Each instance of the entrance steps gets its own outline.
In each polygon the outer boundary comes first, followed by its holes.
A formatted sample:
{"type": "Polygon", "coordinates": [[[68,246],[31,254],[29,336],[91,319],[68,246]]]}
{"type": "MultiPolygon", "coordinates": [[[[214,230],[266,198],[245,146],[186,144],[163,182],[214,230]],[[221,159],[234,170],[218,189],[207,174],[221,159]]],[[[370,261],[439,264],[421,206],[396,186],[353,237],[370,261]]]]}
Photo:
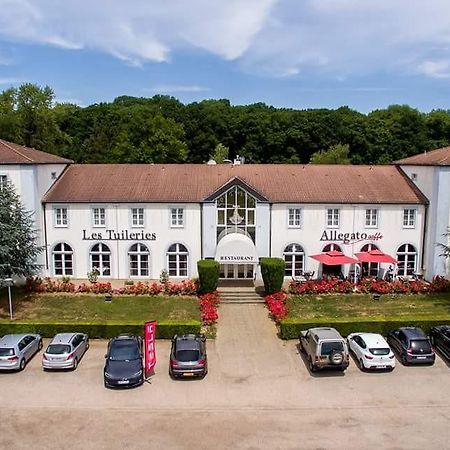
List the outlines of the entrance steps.
{"type": "Polygon", "coordinates": [[[260,293],[256,291],[254,287],[219,287],[218,290],[220,295],[220,299],[221,303],[234,304],[264,304],[264,300],[260,293]]]}

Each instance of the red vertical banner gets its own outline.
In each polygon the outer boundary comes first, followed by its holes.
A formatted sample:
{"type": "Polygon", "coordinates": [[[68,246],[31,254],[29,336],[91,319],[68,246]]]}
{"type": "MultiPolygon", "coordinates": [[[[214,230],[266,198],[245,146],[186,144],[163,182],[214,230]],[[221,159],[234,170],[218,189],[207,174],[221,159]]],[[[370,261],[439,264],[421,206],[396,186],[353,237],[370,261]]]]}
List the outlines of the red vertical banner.
{"type": "Polygon", "coordinates": [[[156,334],[156,321],[145,322],[144,329],[145,357],[145,376],[146,378],[153,373],[153,370],[156,363],[155,334],[156,334]]]}

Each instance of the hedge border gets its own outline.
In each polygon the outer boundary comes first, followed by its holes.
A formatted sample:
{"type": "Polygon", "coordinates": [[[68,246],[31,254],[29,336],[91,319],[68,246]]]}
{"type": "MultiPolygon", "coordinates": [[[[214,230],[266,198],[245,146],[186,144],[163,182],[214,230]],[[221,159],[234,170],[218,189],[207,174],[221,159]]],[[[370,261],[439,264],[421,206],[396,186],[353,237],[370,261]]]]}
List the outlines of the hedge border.
{"type": "MultiPolygon", "coordinates": [[[[115,322],[78,323],[76,322],[42,322],[20,321],[21,322],[0,321],[0,335],[20,333],[35,333],[39,334],[43,337],[53,337],[56,333],[71,332],[78,332],[87,333],[90,338],[99,338],[108,339],[116,336],[121,333],[130,333],[143,336],[144,323],[138,322],[127,323],[115,322]]],[[[176,334],[200,333],[201,329],[201,322],[197,321],[181,322],[173,322],[164,321],[157,322],[156,331],[156,339],[170,339],[176,334]]]]}
{"type": "Polygon", "coordinates": [[[433,326],[445,324],[450,324],[450,315],[443,315],[432,318],[416,316],[410,316],[398,318],[370,317],[372,318],[344,318],[340,319],[322,318],[307,320],[289,319],[284,319],[279,322],[280,332],[280,337],[285,340],[292,339],[297,339],[301,331],[310,328],[327,326],[336,328],[344,337],[353,332],[374,332],[386,336],[390,330],[405,326],[416,326],[422,328],[427,334],[433,326]]]}

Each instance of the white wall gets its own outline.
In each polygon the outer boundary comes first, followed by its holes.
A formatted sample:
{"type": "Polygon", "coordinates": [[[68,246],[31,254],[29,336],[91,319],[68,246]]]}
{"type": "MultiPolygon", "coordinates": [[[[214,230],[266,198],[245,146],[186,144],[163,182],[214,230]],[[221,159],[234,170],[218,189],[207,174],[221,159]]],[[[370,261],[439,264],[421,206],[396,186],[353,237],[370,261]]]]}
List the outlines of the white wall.
{"type": "MultiPolygon", "coordinates": [[[[297,205],[277,204],[272,207],[272,257],[282,257],[284,250],[288,244],[295,243],[302,245],[306,255],[305,262],[305,270],[310,271],[314,270],[318,275],[319,267],[319,262],[307,256],[321,253],[324,247],[330,243],[337,243],[346,255],[351,257],[366,244],[373,243],[382,251],[395,257],[398,247],[406,243],[414,245],[418,251],[418,265],[420,267],[424,213],[424,207],[420,205],[330,205],[315,204],[297,205]],[[356,238],[347,243],[324,239],[323,234],[325,230],[329,239],[330,232],[334,230],[338,233],[367,233],[367,237],[356,242],[356,238]],[[301,228],[288,228],[288,207],[302,207],[302,221],[301,228]],[[417,208],[416,227],[412,229],[403,228],[403,208],[417,208]],[[327,208],[338,208],[340,212],[340,224],[338,228],[327,228],[326,213],[327,208]],[[370,209],[378,209],[378,228],[365,228],[365,210],[370,209]],[[377,240],[369,238],[379,232],[383,237],[377,240]]],[[[344,273],[348,273],[350,266],[346,266],[344,273]]]]}
{"type": "Polygon", "coordinates": [[[128,263],[128,250],[135,243],[140,242],[145,244],[150,250],[150,276],[145,278],[158,279],[162,269],[167,268],[166,253],[170,245],[177,243],[185,245],[189,252],[188,265],[188,277],[197,276],[196,263],[201,258],[200,243],[200,204],[76,204],[45,204],[45,210],[47,225],[47,247],[50,264],[48,275],[54,276],[51,252],[56,243],[64,242],[70,245],[74,251],[74,278],[85,278],[90,270],[89,259],[89,250],[94,244],[101,242],[109,246],[111,253],[111,278],[126,279],[130,278],[128,263]],[[107,240],[107,230],[113,230],[117,231],[126,230],[130,233],[156,233],[156,240],[149,240],[132,239],[126,240],[107,240]],[[68,207],[69,223],[67,228],[54,227],[54,206],[68,207]],[[170,228],[170,207],[184,207],[184,228],[170,228]],[[105,207],[106,211],[106,227],[94,227],[92,221],[92,211],[91,206],[105,207]],[[130,207],[143,207],[145,211],[145,224],[143,228],[132,227],[130,207]],[[82,237],[91,237],[94,232],[97,238],[87,240],[82,237]],[[98,233],[102,233],[102,239],[98,239],[98,233]]]}

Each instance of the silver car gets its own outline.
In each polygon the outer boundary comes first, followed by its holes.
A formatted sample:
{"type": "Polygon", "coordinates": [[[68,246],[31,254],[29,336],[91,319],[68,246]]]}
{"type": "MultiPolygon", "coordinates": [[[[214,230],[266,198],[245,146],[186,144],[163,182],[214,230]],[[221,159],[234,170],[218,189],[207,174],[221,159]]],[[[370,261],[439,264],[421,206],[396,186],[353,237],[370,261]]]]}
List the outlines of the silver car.
{"type": "Polygon", "coordinates": [[[43,345],[41,336],[37,334],[11,334],[3,336],[0,340],[0,370],[23,370],[27,362],[32,358],[34,354],[41,350],[43,345]]]}
{"type": "Polygon", "coordinates": [[[42,363],[43,369],[76,369],[80,360],[89,347],[89,340],[87,334],[77,333],[61,333],[54,336],[54,337],[43,354],[42,363]]]}

